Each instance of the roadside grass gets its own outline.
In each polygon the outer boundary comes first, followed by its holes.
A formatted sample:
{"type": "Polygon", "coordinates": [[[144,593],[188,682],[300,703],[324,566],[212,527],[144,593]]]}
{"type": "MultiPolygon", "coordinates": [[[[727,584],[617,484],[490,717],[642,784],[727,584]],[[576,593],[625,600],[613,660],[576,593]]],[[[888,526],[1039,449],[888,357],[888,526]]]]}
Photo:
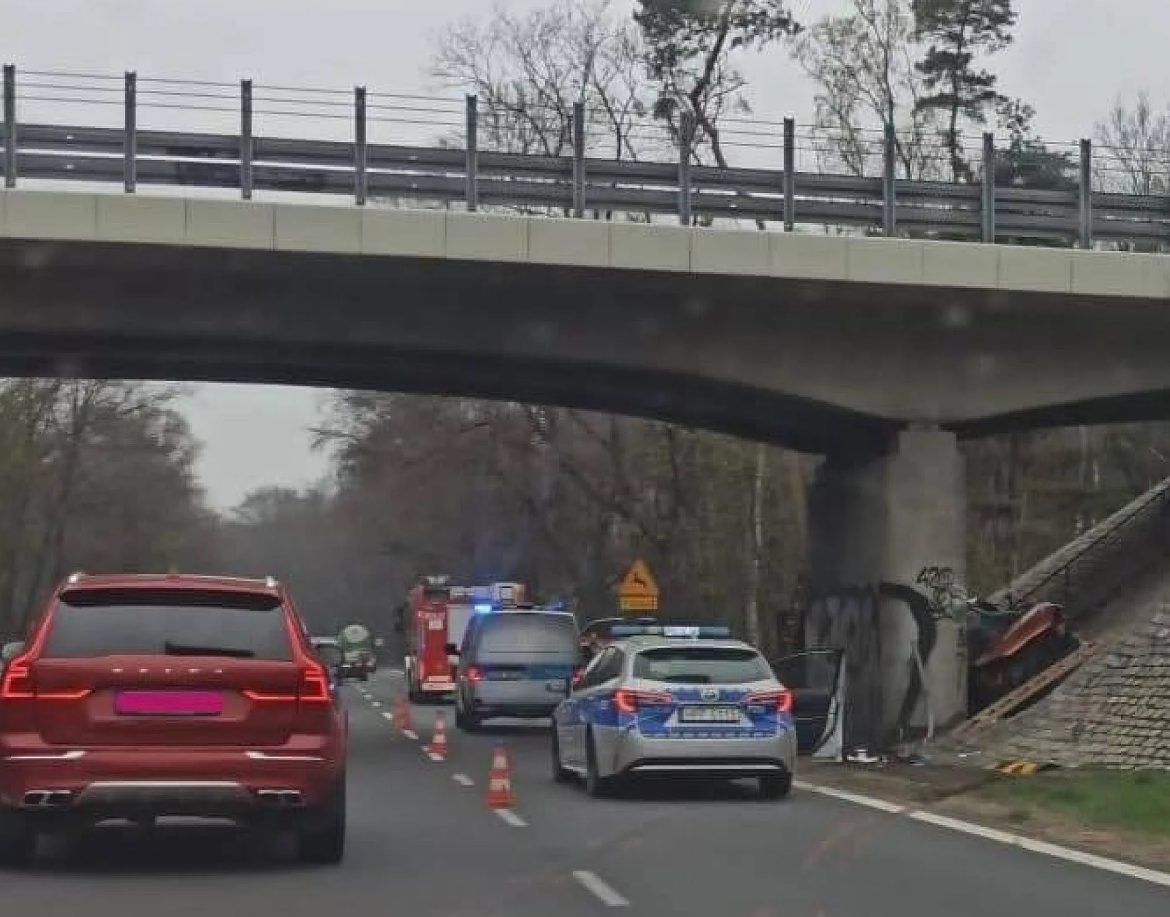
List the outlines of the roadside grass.
{"type": "Polygon", "coordinates": [[[1025,777],[1003,777],[990,782],[980,790],[980,795],[1010,807],[1010,821],[1024,825],[1035,814],[1045,811],[1054,811],[1070,815],[1087,824],[1122,829],[1170,840],[1170,771],[1094,771],[1090,772],[1054,772],[1025,777]]]}

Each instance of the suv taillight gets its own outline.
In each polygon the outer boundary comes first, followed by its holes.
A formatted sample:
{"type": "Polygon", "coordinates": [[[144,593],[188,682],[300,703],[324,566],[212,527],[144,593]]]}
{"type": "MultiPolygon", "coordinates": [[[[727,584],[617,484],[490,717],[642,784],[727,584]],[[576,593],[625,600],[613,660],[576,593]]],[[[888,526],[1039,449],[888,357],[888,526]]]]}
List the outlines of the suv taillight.
{"type": "Polygon", "coordinates": [[[25,654],[12,660],[4,671],[3,679],[0,683],[0,699],[7,700],[14,700],[33,699],[35,695],[31,672],[29,655],[25,654]]]}
{"type": "Polygon", "coordinates": [[[0,700],[73,701],[82,700],[92,694],[92,688],[78,688],[44,692],[36,690],[31,670],[32,654],[26,654],[13,660],[6,669],[0,687],[0,700]]]}
{"type": "Polygon", "coordinates": [[[292,694],[274,694],[248,689],[241,692],[249,700],[260,703],[331,703],[328,678],[324,668],[317,663],[310,660],[303,664],[297,692],[292,694]]]}
{"type": "Polygon", "coordinates": [[[332,699],[330,693],[328,676],[324,668],[319,664],[310,660],[302,672],[299,693],[300,701],[306,703],[331,703],[332,699]]]}

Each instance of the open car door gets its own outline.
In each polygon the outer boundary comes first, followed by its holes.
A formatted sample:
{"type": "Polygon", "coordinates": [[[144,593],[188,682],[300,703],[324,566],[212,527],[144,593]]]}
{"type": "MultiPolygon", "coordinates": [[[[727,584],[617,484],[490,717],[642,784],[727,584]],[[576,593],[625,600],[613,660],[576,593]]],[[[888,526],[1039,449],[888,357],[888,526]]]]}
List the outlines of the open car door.
{"type": "Polygon", "coordinates": [[[814,649],[777,659],[771,663],[776,676],[793,694],[793,714],[797,735],[799,754],[813,755],[827,746],[836,736],[838,745],[840,741],[839,728],[841,724],[842,694],[843,651],[832,649],[814,649]]]}

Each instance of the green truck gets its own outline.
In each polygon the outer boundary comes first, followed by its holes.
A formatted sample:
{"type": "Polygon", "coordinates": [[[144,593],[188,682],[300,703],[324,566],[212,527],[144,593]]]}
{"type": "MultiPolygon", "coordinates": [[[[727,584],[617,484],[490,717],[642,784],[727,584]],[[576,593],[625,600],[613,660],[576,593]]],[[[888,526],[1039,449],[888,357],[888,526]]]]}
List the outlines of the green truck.
{"type": "Polygon", "coordinates": [[[342,654],[341,673],[342,677],[366,681],[376,669],[375,643],[368,628],[363,625],[354,623],[342,628],[337,638],[338,646],[342,654]]]}

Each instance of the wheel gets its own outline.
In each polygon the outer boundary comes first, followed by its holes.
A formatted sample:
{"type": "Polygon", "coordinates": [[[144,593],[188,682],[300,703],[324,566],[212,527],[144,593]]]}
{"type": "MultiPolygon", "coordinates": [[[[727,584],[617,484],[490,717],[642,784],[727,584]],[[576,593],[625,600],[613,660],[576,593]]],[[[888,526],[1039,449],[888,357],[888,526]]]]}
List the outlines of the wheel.
{"type": "Polygon", "coordinates": [[[792,786],[792,776],[788,773],[781,775],[771,775],[758,778],[760,796],[764,799],[773,800],[785,799],[790,794],[792,786]]]}
{"type": "Polygon", "coordinates": [[[555,724],[551,728],[551,765],[553,780],[557,783],[568,783],[572,778],[572,772],[563,767],[560,753],[558,733],[555,724]]]}
{"type": "Polygon", "coordinates": [[[346,829],[346,780],[342,778],[337,790],[331,800],[320,810],[309,815],[312,826],[301,831],[299,838],[299,857],[302,862],[319,865],[335,865],[341,862],[344,856],[346,829]]]}
{"type": "Polygon", "coordinates": [[[36,836],[23,813],[15,810],[0,808],[0,866],[21,866],[30,861],[35,850],[36,836]]]}
{"type": "Polygon", "coordinates": [[[586,763],[586,791],[591,797],[602,798],[612,795],[615,784],[614,778],[601,776],[599,772],[596,749],[592,733],[587,736],[586,763]]]}

